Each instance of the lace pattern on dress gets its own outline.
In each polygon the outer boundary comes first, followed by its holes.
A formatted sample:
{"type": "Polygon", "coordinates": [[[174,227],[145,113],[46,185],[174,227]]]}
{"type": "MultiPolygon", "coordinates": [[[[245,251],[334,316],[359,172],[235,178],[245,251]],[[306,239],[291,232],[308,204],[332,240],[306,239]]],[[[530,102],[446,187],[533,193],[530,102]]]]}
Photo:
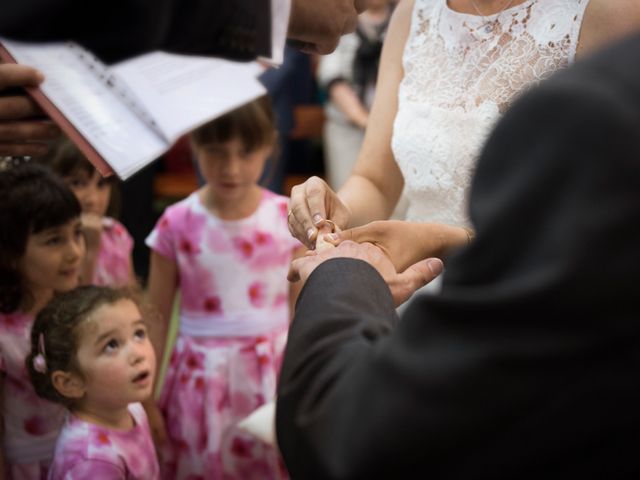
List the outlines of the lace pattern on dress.
{"type": "Polygon", "coordinates": [[[392,141],[393,151],[405,179],[405,192],[411,203],[406,217],[415,221],[435,221],[467,226],[466,196],[476,158],[491,127],[516,96],[574,60],[581,22],[588,0],[529,0],[497,14],[485,17],[455,12],[448,7],[445,0],[416,0],[413,12],[411,30],[403,55],[404,76],[399,89],[399,104],[392,141]],[[489,23],[494,28],[485,28],[489,23]]]}

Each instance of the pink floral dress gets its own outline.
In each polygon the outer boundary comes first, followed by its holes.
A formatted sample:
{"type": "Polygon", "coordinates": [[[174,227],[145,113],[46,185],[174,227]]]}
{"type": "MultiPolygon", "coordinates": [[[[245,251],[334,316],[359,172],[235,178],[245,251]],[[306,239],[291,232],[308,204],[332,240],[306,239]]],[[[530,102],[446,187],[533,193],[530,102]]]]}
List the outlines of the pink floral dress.
{"type": "Polygon", "coordinates": [[[106,216],[103,220],[103,228],[100,241],[100,248],[98,255],[97,264],[92,283],[96,285],[119,286],[123,286],[129,284],[130,279],[131,263],[131,255],[134,243],[133,239],[125,227],[117,220],[106,216]]]}
{"type": "Polygon", "coordinates": [[[177,264],[181,291],[180,330],[170,361],[160,400],[173,450],[164,463],[166,478],[191,479],[267,479],[287,477],[278,455],[273,449],[236,428],[237,422],[274,397],[277,377],[285,344],[289,318],[289,285],[286,278],[293,250],[301,246],[289,233],[286,220],[288,199],[265,190],[260,205],[250,217],[236,221],[224,221],[211,214],[201,203],[197,192],[167,209],[146,241],[152,249],[177,264]]]}
{"type": "Polygon", "coordinates": [[[136,480],[156,480],[160,478],[158,462],[146,414],[141,404],[135,403],[128,406],[135,423],[132,429],[125,431],[111,429],[84,421],[69,413],[56,444],[54,461],[47,480],[84,480],[88,479],[113,480],[119,479],[136,480]]]}
{"type": "Polygon", "coordinates": [[[39,480],[45,476],[52,459],[56,439],[64,419],[64,411],[63,407],[38,397],[33,388],[26,368],[25,359],[30,349],[30,332],[34,320],[33,316],[17,312],[9,314],[0,313],[0,371],[3,376],[3,424],[4,428],[3,447],[8,478],[19,480],[39,480]]]}

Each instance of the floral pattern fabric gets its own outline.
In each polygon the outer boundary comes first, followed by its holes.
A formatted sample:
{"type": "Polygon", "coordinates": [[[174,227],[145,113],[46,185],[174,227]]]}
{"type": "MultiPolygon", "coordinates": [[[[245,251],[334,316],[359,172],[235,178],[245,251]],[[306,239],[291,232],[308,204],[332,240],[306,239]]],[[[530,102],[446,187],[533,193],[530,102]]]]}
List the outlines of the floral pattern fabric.
{"type": "Polygon", "coordinates": [[[277,451],[236,428],[236,424],[258,407],[274,397],[277,377],[285,345],[289,316],[288,306],[289,286],[286,278],[293,250],[301,245],[290,236],[287,225],[288,198],[264,190],[260,205],[251,217],[235,221],[220,220],[201,204],[197,192],[167,209],[146,241],[153,250],[177,263],[181,293],[180,330],[169,364],[159,404],[164,414],[171,446],[163,454],[163,477],[185,479],[271,479],[287,477],[277,451]]]}
{"type": "Polygon", "coordinates": [[[45,476],[52,459],[56,439],[64,419],[64,411],[63,407],[38,397],[32,386],[24,360],[30,350],[30,334],[34,317],[17,312],[8,314],[0,314],[0,370],[3,375],[3,409],[2,413],[4,430],[3,449],[5,455],[6,469],[9,479],[32,480],[40,480],[45,476]]]}
{"type": "Polygon", "coordinates": [[[135,424],[133,428],[126,431],[116,430],[86,422],[69,413],[56,445],[54,461],[47,480],[76,480],[95,479],[108,480],[112,479],[143,480],[156,480],[160,478],[159,466],[146,414],[140,403],[128,405],[135,424]]]}
{"type": "Polygon", "coordinates": [[[131,255],[134,243],[133,239],[125,227],[118,221],[112,218],[104,218],[96,268],[92,283],[96,285],[117,286],[123,286],[129,284],[130,280],[131,264],[131,255]]]}

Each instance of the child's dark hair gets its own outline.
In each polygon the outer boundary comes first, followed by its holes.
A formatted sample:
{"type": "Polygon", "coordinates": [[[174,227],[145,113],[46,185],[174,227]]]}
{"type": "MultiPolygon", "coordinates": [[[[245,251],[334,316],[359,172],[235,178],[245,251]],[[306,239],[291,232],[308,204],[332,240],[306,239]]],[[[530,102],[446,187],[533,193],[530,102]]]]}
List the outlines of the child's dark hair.
{"type": "MultiPolygon", "coordinates": [[[[84,172],[89,176],[92,176],[96,170],[94,166],[76,146],[68,138],[64,138],[56,144],[52,154],[48,157],[42,159],[41,162],[47,166],[51,167],[54,172],[64,178],[70,176],[79,171],[84,172]]],[[[120,201],[118,185],[118,178],[114,175],[103,179],[111,185],[111,197],[107,211],[107,216],[117,217],[119,208],[120,201]]]]}
{"type": "Polygon", "coordinates": [[[29,235],[38,233],[46,229],[64,224],[81,215],[81,207],[74,194],[61,179],[48,169],[32,162],[26,162],[8,166],[0,171],[0,311],[6,313],[14,312],[31,294],[25,289],[16,263],[25,253],[29,235]]]}
{"type": "Polygon", "coordinates": [[[26,359],[26,366],[36,393],[43,398],[70,407],[74,400],[63,396],[54,388],[51,377],[54,371],[72,372],[82,376],[82,371],[77,361],[77,355],[81,334],[80,327],[91,315],[95,310],[104,305],[110,305],[124,299],[130,300],[139,305],[137,292],[130,289],[88,285],[63,293],[57,294],[37,315],[31,330],[31,350],[26,359]],[[43,356],[38,369],[34,364],[34,360],[39,355],[43,356]]]}
{"type": "Polygon", "coordinates": [[[245,147],[250,151],[260,147],[274,144],[276,127],[274,114],[270,98],[267,96],[263,96],[242,106],[195,129],[191,134],[191,138],[194,144],[198,146],[213,143],[224,143],[236,137],[240,139],[245,147]]]}

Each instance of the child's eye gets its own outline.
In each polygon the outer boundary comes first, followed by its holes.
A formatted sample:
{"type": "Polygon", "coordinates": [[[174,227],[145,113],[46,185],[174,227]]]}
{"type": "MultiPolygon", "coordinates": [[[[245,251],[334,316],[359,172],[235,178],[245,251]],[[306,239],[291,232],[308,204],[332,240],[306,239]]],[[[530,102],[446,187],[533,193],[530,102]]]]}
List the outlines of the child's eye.
{"type": "Polygon", "coordinates": [[[45,242],[46,245],[58,245],[61,241],[61,237],[57,235],[55,236],[49,237],[45,242]]]}
{"type": "Polygon", "coordinates": [[[135,337],[139,339],[143,339],[146,338],[147,334],[146,329],[144,328],[138,328],[140,329],[136,329],[135,334],[134,332],[135,337]]]}
{"type": "Polygon", "coordinates": [[[101,178],[98,182],[97,187],[100,189],[110,188],[111,184],[107,179],[101,178]]]}
{"type": "Polygon", "coordinates": [[[72,189],[76,189],[83,188],[86,186],[86,182],[80,179],[69,179],[67,183],[72,189]]]}
{"type": "Polygon", "coordinates": [[[118,341],[114,339],[112,339],[105,345],[104,350],[105,352],[109,353],[117,350],[118,346],[118,341]]]}

